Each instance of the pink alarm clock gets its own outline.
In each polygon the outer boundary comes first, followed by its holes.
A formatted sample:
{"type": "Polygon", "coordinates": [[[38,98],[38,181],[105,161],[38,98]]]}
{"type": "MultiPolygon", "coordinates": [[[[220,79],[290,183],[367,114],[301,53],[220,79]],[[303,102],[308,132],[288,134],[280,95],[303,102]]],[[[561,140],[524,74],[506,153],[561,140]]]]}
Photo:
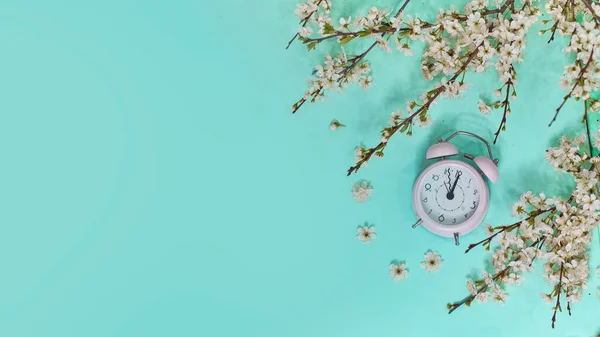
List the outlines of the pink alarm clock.
{"type": "Polygon", "coordinates": [[[413,207],[418,219],[413,228],[421,225],[434,234],[446,237],[454,237],[457,246],[459,244],[459,237],[472,231],[481,224],[489,208],[489,190],[484,175],[493,183],[497,181],[499,174],[497,166],[498,160],[493,157],[491,147],[485,139],[473,133],[462,131],[458,131],[444,140],[440,140],[427,150],[426,156],[427,160],[442,158],[427,167],[418,177],[413,187],[413,207]],[[472,160],[477,168],[464,161],[447,158],[459,154],[457,147],[448,142],[458,135],[465,135],[473,137],[485,143],[487,147],[489,157],[483,156],[475,157],[469,154],[464,154],[465,158],[472,160]]]}

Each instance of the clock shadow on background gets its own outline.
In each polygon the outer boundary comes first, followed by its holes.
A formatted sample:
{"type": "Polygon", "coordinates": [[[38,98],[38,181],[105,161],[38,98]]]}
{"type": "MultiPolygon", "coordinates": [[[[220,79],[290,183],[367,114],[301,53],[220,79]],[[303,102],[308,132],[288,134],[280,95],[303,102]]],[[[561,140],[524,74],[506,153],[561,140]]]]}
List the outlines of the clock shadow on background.
{"type": "MultiPolygon", "coordinates": [[[[557,196],[565,199],[569,197],[574,188],[575,184],[573,177],[569,174],[558,170],[548,163],[543,154],[539,154],[541,158],[534,158],[530,161],[521,163],[511,171],[505,172],[512,178],[509,184],[503,190],[504,194],[496,196],[501,201],[511,205],[517,201],[524,192],[531,191],[535,194],[544,192],[547,198],[557,196]]],[[[572,127],[570,128],[556,129],[555,134],[546,146],[547,148],[554,147],[558,147],[559,140],[564,133],[571,137],[578,136],[583,131],[579,128],[572,127]]]]}
{"type": "MultiPolygon", "coordinates": [[[[493,145],[493,133],[489,128],[489,120],[483,115],[479,113],[467,112],[444,112],[444,118],[433,123],[428,129],[426,141],[420,144],[415,152],[416,161],[421,163],[420,172],[427,167],[440,159],[433,159],[427,160],[425,156],[427,149],[438,141],[438,138],[444,139],[457,131],[465,131],[474,133],[480,136],[490,143],[494,157],[500,159],[500,166],[502,162],[502,158],[498,148],[493,145]],[[483,132],[477,130],[488,130],[483,132]]],[[[473,161],[464,157],[465,152],[474,156],[488,156],[488,152],[484,143],[472,137],[460,135],[449,141],[457,147],[459,154],[448,158],[464,161],[468,163],[477,169],[477,167],[473,161]]],[[[493,184],[487,180],[491,192],[493,184]]]]}
{"type": "MultiPolygon", "coordinates": [[[[502,188],[496,190],[494,185],[486,178],[490,192],[490,197],[494,199],[491,203],[498,205],[505,204],[507,208],[516,202],[524,192],[529,191],[536,193],[544,192],[547,197],[555,196],[568,197],[572,188],[575,184],[572,177],[568,174],[557,171],[550,165],[545,158],[536,158],[529,162],[523,162],[516,165],[504,165],[501,147],[493,144],[495,125],[490,124],[489,118],[477,112],[456,112],[448,111],[444,113],[445,118],[434,123],[428,129],[426,140],[418,145],[414,153],[416,161],[421,163],[419,172],[440,159],[426,160],[425,155],[428,148],[437,142],[438,138],[444,139],[457,131],[467,131],[472,132],[484,138],[490,143],[494,157],[499,159],[498,169],[500,174],[497,184],[502,184],[502,188]]],[[[465,152],[474,156],[487,156],[488,152],[485,144],[471,137],[465,136],[458,136],[449,141],[457,147],[459,154],[448,158],[464,161],[478,169],[474,162],[464,157],[465,152]]],[[[556,147],[560,138],[563,133],[574,136],[580,134],[581,130],[575,127],[565,130],[557,130],[554,137],[547,147],[556,147]]],[[[503,133],[499,138],[499,142],[502,142],[503,133]]]]}

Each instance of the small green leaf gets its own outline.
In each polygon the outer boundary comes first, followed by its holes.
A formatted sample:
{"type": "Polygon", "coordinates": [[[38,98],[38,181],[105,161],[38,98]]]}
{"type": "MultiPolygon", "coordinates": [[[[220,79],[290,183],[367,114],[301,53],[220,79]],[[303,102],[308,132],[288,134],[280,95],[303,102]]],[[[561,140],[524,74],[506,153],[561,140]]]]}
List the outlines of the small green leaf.
{"type": "Polygon", "coordinates": [[[389,26],[385,23],[384,23],[377,28],[381,31],[387,31],[389,30],[389,26]]]}
{"type": "Polygon", "coordinates": [[[358,34],[359,37],[364,37],[368,36],[373,32],[369,29],[364,29],[366,30],[359,31],[358,34]]]}
{"type": "Polygon", "coordinates": [[[401,127],[400,132],[403,133],[407,130],[408,126],[408,123],[406,123],[401,127]]]}
{"type": "Polygon", "coordinates": [[[312,42],[307,45],[307,48],[310,52],[310,50],[315,49],[315,48],[318,43],[319,42],[312,42]]]}
{"type": "Polygon", "coordinates": [[[346,36],[345,36],[339,39],[339,43],[341,44],[345,44],[351,41],[356,37],[352,35],[348,35],[346,36]]]}
{"type": "Polygon", "coordinates": [[[335,29],[334,28],[331,24],[327,23],[325,23],[323,30],[323,34],[331,34],[335,33],[335,29]]]}

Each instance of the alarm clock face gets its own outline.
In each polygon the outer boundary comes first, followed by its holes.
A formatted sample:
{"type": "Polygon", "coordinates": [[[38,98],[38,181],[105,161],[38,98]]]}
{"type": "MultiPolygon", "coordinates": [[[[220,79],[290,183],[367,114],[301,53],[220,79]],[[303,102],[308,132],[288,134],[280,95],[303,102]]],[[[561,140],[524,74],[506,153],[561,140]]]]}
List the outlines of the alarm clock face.
{"type": "Polygon", "coordinates": [[[488,190],[482,177],[475,169],[466,163],[454,160],[442,160],[428,167],[421,175],[417,181],[414,192],[414,202],[420,205],[415,205],[415,209],[420,217],[431,226],[463,227],[470,223],[477,222],[470,230],[477,226],[484,218],[488,205],[488,190]]]}

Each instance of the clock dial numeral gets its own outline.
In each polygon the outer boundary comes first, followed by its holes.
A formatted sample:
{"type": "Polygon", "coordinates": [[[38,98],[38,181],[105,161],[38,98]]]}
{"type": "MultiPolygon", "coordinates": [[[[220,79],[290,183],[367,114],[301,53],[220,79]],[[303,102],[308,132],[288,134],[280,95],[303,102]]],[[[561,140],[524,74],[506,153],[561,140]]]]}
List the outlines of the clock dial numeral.
{"type": "Polygon", "coordinates": [[[464,215],[465,219],[468,218],[468,213],[464,215]]]}
{"type": "Polygon", "coordinates": [[[467,188],[470,188],[470,184],[472,180],[473,179],[469,179],[469,180],[467,188]]]}
{"type": "Polygon", "coordinates": [[[475,189],[473,193],[473,195],[477,195],[478,193],[477,189],[475,189]]]}
{"type": "Polygon", "coordinates": [[[432,213],[432,209],[429,209],[431,210],[427,213],[430,214],[432,213]]]}
{"type": "Polygon", "coordinates": [[[476,201],[473,201],[473,206],[470,207],[470,209],[475,209],[477,206],[476,201]]]}
{"type": "Polygon", "coordinates": [[[456,218],[453,218],[453,224],[456,224],[456,218]]]}
{"type": "Polygon", "coordinates": [[[425,185],[426,192],[427,190],[428,192],[431,191],[431,184],[427,183],[425,185]]]}
{"type": "Polygon", "coordinates": [[[434,174],[433,173],[432,178],[434,181],[438,181],[439,179],[439,175],[434,174]]]}
{"type": "Polygon", "coordinates": [[[428,202],[428,198],[427,197],[422,200],[425,204],[426,203],[428,202]]]}
{"type": "Polygon", "coordinates": [[[444,175],[449,174],[450,174],[450,168],[446,168],[444,171],[444,175]]]}
{"type": "Polygon", "coordinates": [[[444,215],[443,214],[439,216],[438,219],[441,224],[445,219],[444,215]]]}

